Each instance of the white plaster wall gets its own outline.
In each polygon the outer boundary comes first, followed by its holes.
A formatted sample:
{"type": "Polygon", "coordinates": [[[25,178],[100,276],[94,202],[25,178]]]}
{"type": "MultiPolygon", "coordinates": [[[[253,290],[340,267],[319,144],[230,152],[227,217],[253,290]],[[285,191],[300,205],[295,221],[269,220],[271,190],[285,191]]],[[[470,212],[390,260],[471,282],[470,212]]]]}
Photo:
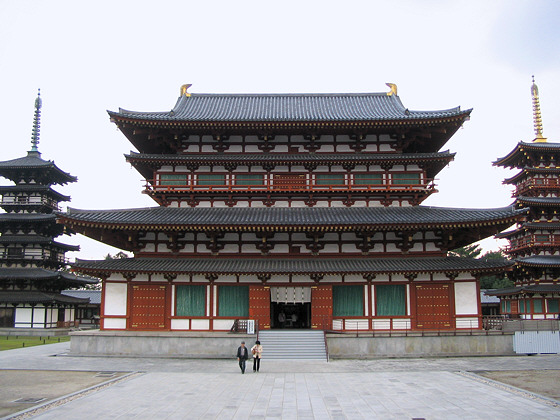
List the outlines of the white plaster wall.
{"type": "Polygon", "coordinates": [[[171,329],[174,330],[189,330],[190,328],[190,320],[188,319],[172,319],[171,322],[171,329]]]}
{"type": "Polygon", "coordinates": [[[149,279],[149,275],[144,273],[140,274],[137,274],[136,277],[134,277],[133,281],[148,281],[149,279]]]}
{"type": "Polygon", "coordinates": [[[389,319],[384,319],[382,320],[372,320],[372,329],[377,330],[389,330],[391,325],[389,319]]]}
{"type": "Polygon", "coordinates": [[[234,319],[215,319],[213,322],[213,329],[216,330],[225,330],[229,331],[234,323],[234,319]]]}
{"type": "Polygon", "coordinates": [[[103,323],[104,329],[126,329],[126,318],[107,318],[109,319],[104,319],[103,323]]]}
{"type": "Polygon", "coordinates": [[[205,319],[192,319],[191,322],[191,330],[208,330],[209,328],[209,320],[205,319]]]}
{"type": "Polygon", "coordinates": [[[32,313],[31,308],[26,308],[16,307],[15,314],[15,325],[16,327],[20,327],[29,328],[31,325],[32,317],[31,319],[32,313]]]}
{"type": "Polygon", "coordinates": [[[44,327],[45,321],[45,308],[42,306],[37,305],[34,309],[33,314],[33,321],[34,327],[44,327]]]}
{"type": "Polygon", "coordinates": [[[400,319],[394,318],[393,321],[393,329],[398,330],[410,329],[411,327],[411,323],[409,319],[400,319]]]}
{"type": "Polygon", "coordinates": [[[478,313],[477,294],[476,282],[462,282],[460,283],[455,283],[455,301],[456,315],[463,315],[476,314],[478,313]]]}
{"type": "Polygon", "coordinates": [[[105,291],[104,306],[103,311],[104,315],[127,315],[127,284],[123,283],[105,283],[105,291]]]}

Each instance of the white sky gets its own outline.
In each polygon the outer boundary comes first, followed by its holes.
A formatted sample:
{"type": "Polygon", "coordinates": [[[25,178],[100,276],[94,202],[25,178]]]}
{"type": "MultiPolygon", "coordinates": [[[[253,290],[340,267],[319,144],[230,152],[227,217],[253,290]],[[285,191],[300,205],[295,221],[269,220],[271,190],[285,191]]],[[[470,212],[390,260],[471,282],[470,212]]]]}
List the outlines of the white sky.
{"type": "MultiPolygon", "coordinates": [[[[515,173],[490,165],[496,158],[506,155],[519,140],[532,141],[531,74],[535,75],[540,92],[545,138],[560,143],[560,87],[560,1],[473,0],[465,1],[291,1],[110,1],[82,2],[76,1],[0,0],[0,161],[24,156],[29,149],[35,98],[39,87],[43,101],[40,152],[62,169],[79,177],[79,182],[56,189],[72,196],[71,207],[86,209],[130,208],[152,206],[156,203],[142,193],[142,178],[123,158],[133,147],[108,119],[107,110],[163,111],[173,108],[183,83],[192,83],[191,93],[302,93],[373,92],[388,91],[385,82],[397,83],[402,104],[414,110],[446,109],[459,105],[464,109],[474,108],[471,119],[443,148],[457,153],[456,159],[437,178],[439,192],[425,201],[425,205],[480,208],[501,207],[512,203],[511,188],[500,182],[515,173]]],[[[82,250],[68,256],[95,259],[118,251],[79,235],[63,241],[81,245],[82,250]]],[[[498,249],[499,243],[492,238],[483,242],[485,249],[498,249]]]]}

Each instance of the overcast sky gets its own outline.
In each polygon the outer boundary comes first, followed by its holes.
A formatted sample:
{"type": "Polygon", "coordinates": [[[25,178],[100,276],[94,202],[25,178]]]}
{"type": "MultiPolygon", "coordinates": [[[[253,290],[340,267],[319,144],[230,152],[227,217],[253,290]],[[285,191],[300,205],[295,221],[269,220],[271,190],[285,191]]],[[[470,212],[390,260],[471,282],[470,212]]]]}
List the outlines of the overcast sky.
{"type": "MultiPolygon", "coordinates": [[[[108,119],[106,110],[165,111],[174,107],[181,84],[192,83],[191,93],[331,93],[388,91],[385,82],[397,83],[400,98],[407,108],[417,110],[445,109],[461,105],[462,109],[475,108],[470,119],[444,147],[458,154],[453,162],[439,174],[438,192],[425,201],[424,205],[483,208],[500,207],[512,204],[511,189],[501,181],[515,173],[490,165],[496,158],[506,155],[520,140],[533,141],[530,78],[534,73],[540,92],[545,138],[560,143],[560,1],[471,0],[467,1],[275,1],[98,1],[94,2],[64,1],[0,0],[0,85],[1,161],[21,157],[29,150],[35,98],[39,87],[43,101],[40,152],[62,169],[78,177],[79,182],[56,189],[72,196],[71,207],[85,209],[133,208],[156,205],[142,190],[142,178],[123,158],[133,147],[108,119]]],[[[63,240],[81,245],[82,251],[68,254],[72,257],[96,259],[118,251],[78,235],[63,240]]],[[[483,242],[485,249],[497,249],[500,243],[492,238],[483,242]]]]}

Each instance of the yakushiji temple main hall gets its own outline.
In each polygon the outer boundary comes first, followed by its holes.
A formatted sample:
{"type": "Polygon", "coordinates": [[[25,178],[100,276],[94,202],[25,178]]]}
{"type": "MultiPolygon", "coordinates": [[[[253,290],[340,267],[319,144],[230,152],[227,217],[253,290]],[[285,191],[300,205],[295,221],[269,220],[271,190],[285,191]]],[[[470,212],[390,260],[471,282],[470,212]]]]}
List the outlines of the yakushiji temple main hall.
{"type": "Polygon", "coordinates": [[[510,270],[511,263],[505,260],[483,260],[448,256],[447,252],[495,234],[518,222],[526,211],[512,207],[481,209],[429,207],[421,203],[436,191],[435,179],[455,154],[442,148],[469,117],[471,111],[458,108],[430,111],[411,111],[402,104],[394,84],[388,84],[390,92],[357,94],[191,94],[185,84],[173,110],[161,112],[109,111],[110,118],[136,149],[125,158],[145,179],[145,192],[158,204],[154,207],[112,210],[71,210],[58,216],[69,229],[134,254],[132,258],[94,261],[78,260],[73,269],[103,279],[101,331],[229,331],[236,320],[255,319],[259,329],[293,328],[338,331],[409,331],[481,329],[479,276],[510,270]]]}

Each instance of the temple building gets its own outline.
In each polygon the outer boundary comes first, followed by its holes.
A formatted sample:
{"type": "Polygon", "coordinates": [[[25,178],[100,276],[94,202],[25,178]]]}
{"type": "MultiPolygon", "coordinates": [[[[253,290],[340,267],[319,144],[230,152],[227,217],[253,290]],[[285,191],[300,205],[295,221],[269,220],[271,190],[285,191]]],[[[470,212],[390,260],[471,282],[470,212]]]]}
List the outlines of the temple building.
{"type": "Polygon", "coordinates": [[[513,229],[497,236],[509,240],[507,252],[516,265],[510,275],[516,287],[494,291],[490,294],[501,297],[501,313],[526,319],[555,319],[559,317],[560,287],[559,278],[560,272],[560,143],[548,142],[543,133],[538,89],[533,79],[531,88],[534,116],[535,139],[531,142],[519,142],[509,154],[497,160],[493,165],[520,170],[515,176],[505,180],[503,184],[514,185],[515,206],[528,212],[526,218],[513,229]]]}
{"type": "Polygon", "coordinates": [[[50,328],[75,326],[75,309],[77,305],[84,304],[90,301],[61,294],[62,290],[97,282],[62,270],[68,263],[64,253],[68,251],[76,251],[80,247],[55,241],[56,238],[64,233],[64,226],[56,223],[56,216],[54,212],[59,210],[58,204],[71,198],[54,190],[51,185],[64,185],[68,183],[75,182],[77,178],[59,169],[54,162],[42,159],[37,147],[39,140],[41,100],[39,95],[35,102],[35,115],[32,136],[32,146],[26,157],[0,162],[0,176],[15,182],[13,186],[0,186],[0,192],[2,199],[0,206],[5,212],[0,214],[0,328],[50,328]]]}
{"type": "Polygon", "coordinates": [[[76,232],[135,254],[133,258],[95,261],[78,260],[74,269],[103,279],[101,330],[142,331],[229,331],[236,320],[255,319],[260,329],[281,328],[382,331],[477,329],[482,327],[479,277],[484,274],[505,272],[511,265],[507,260],[481,260],[446,256],[448,251],[498,233],[519,221],[524,212],[511,206],[491,209],[442,208],[420,205],[435,191],[435,178],[455,156],[442,148],[469,117],[471,110],[412,111],[402,104],[395,85],[389,84],[390,92],[357,94],[191,94],[185,84],[172,111],[159,112],[109,111],[110,118],[136,149],[125,158],[145,179],[145,191],[159,206],[147,208],[110,210],[71,210],[60,214],[60,222],[76,232]]]}

